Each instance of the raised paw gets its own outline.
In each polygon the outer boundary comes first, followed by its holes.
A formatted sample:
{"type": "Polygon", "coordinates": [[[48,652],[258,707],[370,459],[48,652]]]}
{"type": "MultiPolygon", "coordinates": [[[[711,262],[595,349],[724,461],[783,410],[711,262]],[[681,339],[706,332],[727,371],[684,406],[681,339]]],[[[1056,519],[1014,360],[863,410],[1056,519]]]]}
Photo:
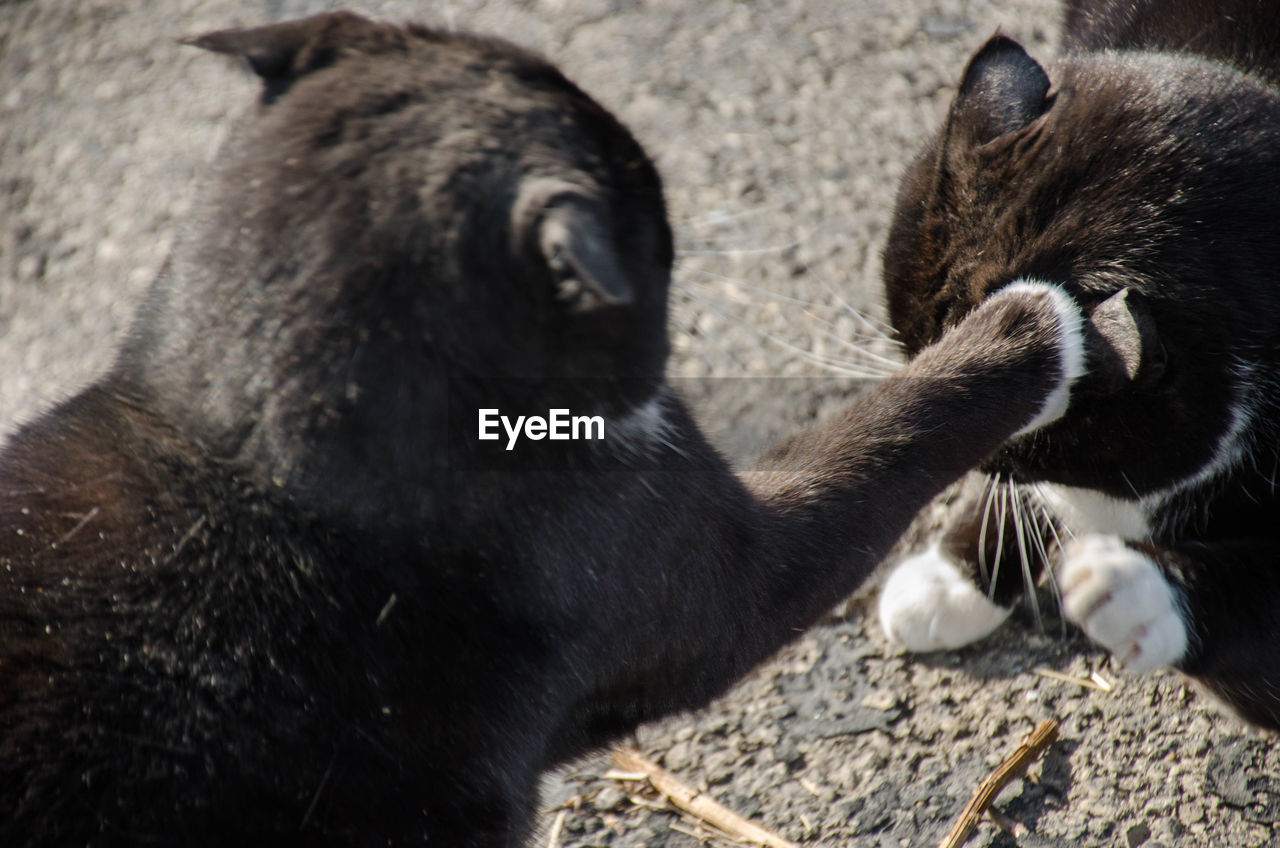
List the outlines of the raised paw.
{"type": "Polygon", "coordinates": [[[1082,315],[1079,306],[1057,285],[1026,279],[1019,279],[999,291],[994,298],[1028,296],[1043,299],[1056,318],[1058,338],[1058,357],[1061,374],[1060,381],[1047,398],[1040,412],[1014,435],[1024,435],[1056,421],[1067,412],[1073,385],[1085,374],[1085,350],[1082,315]]]}
{"type": "Polygon", "coordinates": [[[1119,537],[1110,535],[1086,535],[1066,545],[1059,577],[1066,614],[1094,641],[1106,648],[1129,670],[1144,672],[1175,663],[1184,655],[1188,645],[1187,630],[1176,593],[1153,560],[1128,546],[1119,537]]]}
{"type": "Polygon", "coordinates": [[[911,651],[922,652],[956,648],[976,641],[988,635],[1006,619],[1010,612],[988,599],[968,577],[935,547],[903,561],[894,568],[882,590],[879,601],[879,618],[888,635],[911,651]]]}

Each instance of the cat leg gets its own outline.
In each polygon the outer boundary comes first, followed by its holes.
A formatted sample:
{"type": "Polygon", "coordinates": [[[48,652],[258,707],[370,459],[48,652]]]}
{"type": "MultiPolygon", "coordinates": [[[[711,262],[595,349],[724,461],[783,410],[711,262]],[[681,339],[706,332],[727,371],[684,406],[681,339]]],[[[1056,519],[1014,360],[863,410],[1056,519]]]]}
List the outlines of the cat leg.
{"type": "Polygon", "coordinates": [[[1268,540],[1236,540],[1210,543],[1186,542],[1172,548],[1125,544],[1113,536],[1087,536],[1067,545],[1060,577],[1068,617],[1080,623],[1086,634],[1114,653],[1131,670],[1144,671],[1167,665],[1182,670],[1250,722],[1280,731],[1280,591],[1277,544],[1268,540]]]}
{"type": "Polygon", "coordinates": [[[1016,490],[987,477],[980,485],[969,484],[950,510],[955,517],[939,541],[921,553],[903,559],[893,567],[880,595],[878,610],[881,623],[890,637],[914,652],[952,649],[975,642],[991,634],[1009,615],[1013,604],[1040,576],[1053,533],[1042,508],[1016,490]]]}

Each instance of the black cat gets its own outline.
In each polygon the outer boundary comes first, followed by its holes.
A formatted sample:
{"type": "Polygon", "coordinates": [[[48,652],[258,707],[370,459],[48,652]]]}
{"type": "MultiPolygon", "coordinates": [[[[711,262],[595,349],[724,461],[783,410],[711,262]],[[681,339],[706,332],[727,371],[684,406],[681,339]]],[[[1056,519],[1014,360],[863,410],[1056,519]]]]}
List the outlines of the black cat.
{"type": "Polygon", "coordinates": [[[783,445],[749,481],[733,476],[664,384],[666,299],[673,248],[658,175],[623,126],[544,61],[498,40],[383,24],[338,12],[278,25],[205,34],[193,44],[245,58],[265,83],[261,102],[230,140],[190,231],[152,292],[108,377],[15,433],[0,456],[0,842],[4,845],[363,845],[520,846],[530,834],[539,772],[653,718],[704,704],[854,589],[888,550],[918,508],[1015,432],[1059,416],[1084,357],[1079,309],[1053,286],[1021,286],[1000,295],[827,428],[783,445]],[[512,428],[524,440],[481,439],[486,425],[541,409],[546,419],[512,428]],[[601,429],[577,441],[552,438],[560,409],[601,429]]]}
{"type": "Polygon", "coordinates": [[[939,546],[897,565],[881,599],[881,618],[889,632],[917,651],[956,646],[982,637],[1000,623],[1024,584],[1016,565],[1021,558],[1038,570],[1050,559],[1067,615],[1132,669],[1176,666],[1203,683],[1252,721],[1280,730],[1280,509],[1276,421],[1280,379],[1280,3],[1245,0],[1081,2],[1065,6],[1065,56],[1046,70],[1009,39],[995,36],[972,58],[942,131],[905,178],[885,256],[885,278],[892,321],[909,351],[920,350],[999,288],[1015,280],[1037,279],[1060,285],[1081,303],[1096,327],[1123,328],[1129,339],[1080,386],[1069,414],[1053,426],[1010,444],[987,465],[993,484],[966,500],[939,546]]]}

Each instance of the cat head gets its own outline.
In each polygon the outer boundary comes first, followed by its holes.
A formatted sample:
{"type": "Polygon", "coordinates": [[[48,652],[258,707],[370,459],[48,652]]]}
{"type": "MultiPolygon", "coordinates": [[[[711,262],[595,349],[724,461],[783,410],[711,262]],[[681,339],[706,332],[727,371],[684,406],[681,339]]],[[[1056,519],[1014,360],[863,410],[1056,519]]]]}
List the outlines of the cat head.
{"type": "Polygon", "coordinates": [[[1274,235],[1280,200],[1274,188],[1280,176],[1280,104],[1274,92],[1253,77],[1209,61],[1161,54],[1095,53],[1067,57],[1046,70],[1012,40],[996,35],[970,60],[942,130],[911,167],[900,189],[883,269],[891,322],[908,353],[914,355],[994,291],[1018,279],[1041,279],[1062,285],[1093,319],[1088,376],[1077,385],[1068,414],[1056,424],[1011,444],[992,461],[993,469],[1021,478],[1097,488],[1122,498],[1186,488],[1239,458],[1257,410],[1256,380],[1265,379],[1279,300],[1273,280],[1280,244],[1274,235]]]}
{"type": "Polygon", "coordinates": [[[200,432],[216,453],[248,458],[254,467],[272,467],[272,479],[290,479],[302,467],[347,452],[349,465],[427,471],[425,455],[440,444],[443,411],[496,404],[486,393],[499,385],[513,404],[531,400],[585,414],[621,414],[645,402],[662,377],[667,354],[666,307],[673,248],[658,174],[639,145],[621,124],[547,62],[504,41],[413,26],[392,26],[340,11],[267,26],[207,33],[187,43],[244,60],[261,82],[261,99],[233,129],[183,240],[144,308],[117,371],[152,394],[189,431],[200,432]]]}

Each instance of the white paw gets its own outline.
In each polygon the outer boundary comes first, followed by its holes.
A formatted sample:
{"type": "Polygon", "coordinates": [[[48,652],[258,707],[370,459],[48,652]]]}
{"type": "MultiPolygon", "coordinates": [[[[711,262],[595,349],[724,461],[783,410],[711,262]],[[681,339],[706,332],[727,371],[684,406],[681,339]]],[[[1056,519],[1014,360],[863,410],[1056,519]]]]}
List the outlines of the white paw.
{"type": "Polygon", "coordinates": [[[1107,649],[1129,670],[1143,672],[1174,663],[1184,655],[1188,645],[1187,629],[1180,611],[1178,597],[1157,566],[1149,557],[1128,547],[1118,536],[1087,534],[1066,545],[1059,577],[1066,615],[1082,627],[1090,638],[1107,649]]]}
{"type": "Polygon", "coordinates": [[[1010,612],[991,601],[935,546],[925,552],[904,560],[894,568],[882,590],[879,601],[879,618],[888,635],[911,651],[922,652],[956,648],[976,641],[990,634],[1006,619],[1010,612]]]}

